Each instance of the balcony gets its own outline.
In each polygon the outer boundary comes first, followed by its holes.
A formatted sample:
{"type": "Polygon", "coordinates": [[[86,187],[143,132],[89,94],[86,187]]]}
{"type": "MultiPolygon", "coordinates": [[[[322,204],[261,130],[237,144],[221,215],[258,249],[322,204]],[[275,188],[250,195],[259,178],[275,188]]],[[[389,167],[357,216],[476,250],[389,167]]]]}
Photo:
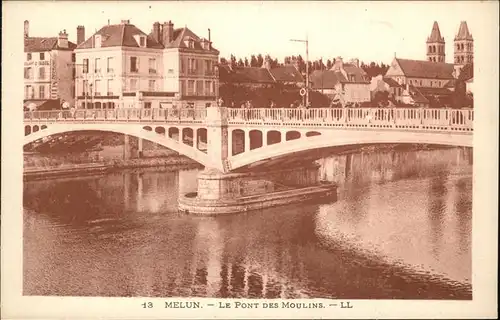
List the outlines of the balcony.
{"type": "Polygon", "coordinates": [[[207,76],[215,76],[215,72],[211,70],[205,70],[204,75],[207,76]]]}
{"type": "Polygon", "coordinates": [[[157,70],[152,68],[149,68],[149,74],[156,74],[157,72],[157,70]]]}
{"type": "Polygon", "coordinates": [[[101,69],[100,68],[96,68],[94,71],[94,73],[100,73],[101,71],[101,69]]]}
{"type": "Polygon", "coordinates": [[[113,96],[113,92],[107,92],[107,96],[113,96]]]}
{"type": "Polygon", "coordinates": [[[114,69],[112,68],[107,68],[107,73],[114,73],[114,69]]]}
{"type": "Polygon", "coordinates": [[[139,72],[138,68],[134,68],[136,69],[130,69],[130,73],[138,73],[139,72]]]}
{"type": "Polygon", "coordinates": [[[187,73],[191,75],[192,74],[197,74],[197,71],[199,70],[193,69],[188,69],[188,72],[187,73]]]}

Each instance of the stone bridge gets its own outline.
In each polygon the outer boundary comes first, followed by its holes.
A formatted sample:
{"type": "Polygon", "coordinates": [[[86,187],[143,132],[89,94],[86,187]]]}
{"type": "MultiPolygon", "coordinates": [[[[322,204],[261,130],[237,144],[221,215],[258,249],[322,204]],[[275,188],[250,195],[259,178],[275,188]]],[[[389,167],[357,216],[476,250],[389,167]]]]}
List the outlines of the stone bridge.
{"type": "Polygon", "coordinates": [[[52,135],[77,131],[109,131],[138,137],[140,141],[146,139],[178,152],[198,162],[208,168],[212,168],[225,173],[251,166],[257,166],[270,160],[296,156],[313,150],[362,144],[405,143],[414,144],[429,144],[472,147],[473,127],[473,110],[467,109],[375,108],[354,108],[336,109],[332,108],[312,109],[233,109],[212,107],[205,109],[80,109],[72,111],[43,111],[25,112],[24,117],[25,134],[24,145],[52,135]]]}

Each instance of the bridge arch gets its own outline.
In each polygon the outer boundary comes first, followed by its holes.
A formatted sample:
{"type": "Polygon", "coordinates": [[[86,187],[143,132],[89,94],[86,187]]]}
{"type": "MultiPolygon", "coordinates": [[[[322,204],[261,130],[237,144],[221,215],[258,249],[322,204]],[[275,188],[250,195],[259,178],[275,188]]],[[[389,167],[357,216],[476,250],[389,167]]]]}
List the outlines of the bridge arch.
{"type": "MultiPolygon", "coordinates": [[[[82,123],[78,124],[73,124],[70,126],[63,124],[54,124],[50,125],[44,130],[40,130],[27,135],[24,138],[23,144],[25,145],[48,136],[69,132],[82,131],[104,131],[130,135],[150,141],[161,145],[188,157],[204,166],[210,166],[210,162],[208,156],[203,152],[180,141],[178,141],[152,131],[145,130],[142,125],[103,123],[85,124],[82,123]]],[[[169,134],[171,128],[169,128],[169,134]]]]}
{"type": "Polygon", "coordinates": [[[334,130],[336,131],[325,132],[320,135],[316,135],[294,140],[284,141],[280,143],[271,144],[255,150],[251,150],[231,157],[231,169],[233,170],[258,162],[268,159],[304,151],[332,147],[337,147],[350,145],[369,144],[392,144],[396,143],[415,144],[426,144],[456,146],[472,147],[472,140],[467,132],[452,132],[448,131],[438,132],[410,131],[383,131],[376,134],[369,130],[362,130],[358,131],[350,130],[334,130]]]}

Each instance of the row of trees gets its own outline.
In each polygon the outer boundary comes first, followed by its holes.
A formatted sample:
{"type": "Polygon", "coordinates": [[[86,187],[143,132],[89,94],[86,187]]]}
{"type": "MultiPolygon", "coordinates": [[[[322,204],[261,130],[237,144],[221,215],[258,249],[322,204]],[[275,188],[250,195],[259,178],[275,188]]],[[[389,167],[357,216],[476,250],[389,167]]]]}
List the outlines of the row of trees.
{"type": "MultiPolygon", "coordinates": [[[[280,62],[277,58],[273,58],[269,55],[253,54],[250,57],[238,58],[232,54],[229,59],[221,57],[220,60],[221,64],[231,65],[232,68],[245,67],[261,67],[266,59],[269,59],[271,68],[282,66],[288,64],[295,64],[300,72],[305,73],[306,71],[306,63],[301,55],[295,56],[288,56],[284,58],[283,62],[280,62]]],[[[389,67],[389,66],[383,63],[379,64],[374,62],[367,64],[361,61],[360,67],[367,73],[370,78],[381,74],[385,74],[389,67]]],[[[309,61],[309,73],[310,73],[316,70],[328,70],[332,68],[335,63],[335,59],[327,59],[325,63],[322,58],[317,60],[309,61]]]]}

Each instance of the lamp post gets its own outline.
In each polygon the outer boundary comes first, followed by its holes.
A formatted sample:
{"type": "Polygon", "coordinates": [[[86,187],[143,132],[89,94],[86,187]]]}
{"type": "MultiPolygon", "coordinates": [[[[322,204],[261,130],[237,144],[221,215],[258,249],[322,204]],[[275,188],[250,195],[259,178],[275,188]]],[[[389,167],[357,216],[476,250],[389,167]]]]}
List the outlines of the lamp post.
{"type": "Polygon", "coordinates": [[[309,102],[309,58],[308,41],[308,37],[306,34],[306,38],[305,40],[295,39],[290,39],[290,41],[296,42],[300,42],[305,43],[306,49],[306,96],[305,94],[306,100],[306,107],[308,106],[309,102]]]}
{"type": "Polygon", "coordinates": [[[93,91],[92,93],[93,84],[91,83],[87,86],[89,86],[90,92],[91,103],[92,109],[94,109],[93,100],[93,91]]]}

